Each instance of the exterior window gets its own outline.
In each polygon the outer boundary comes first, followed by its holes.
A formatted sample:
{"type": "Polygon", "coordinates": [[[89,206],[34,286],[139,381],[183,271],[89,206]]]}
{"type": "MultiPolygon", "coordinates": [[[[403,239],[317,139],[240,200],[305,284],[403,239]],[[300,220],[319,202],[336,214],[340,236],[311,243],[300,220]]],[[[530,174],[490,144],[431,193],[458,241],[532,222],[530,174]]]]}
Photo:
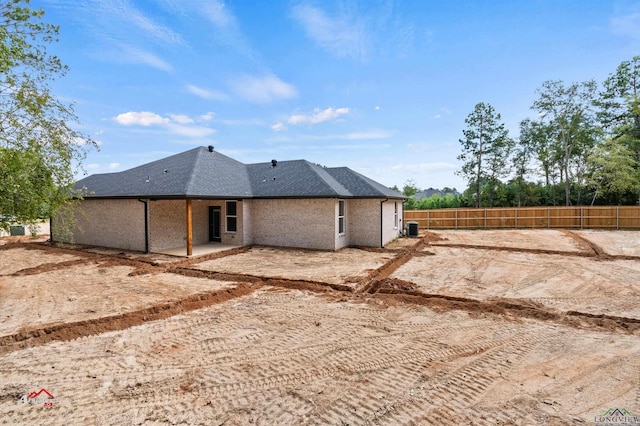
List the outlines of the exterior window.
{"type": "Polygon", "coordinates": [[[394,229],[397,229],[398,227],[398,203],[396,202],[394,202],[394,229]]]}
{"type": "Polygon", "coordinates": [[[345,234],[345,201],[343,200],[339,200],[338,203],[338,233],[341,235],[345,234]]]}
{"type": "Polygon", "coordinates": [[[237,232],[237,203],[234,201],[226,201],[226,232],[237,232]]]}

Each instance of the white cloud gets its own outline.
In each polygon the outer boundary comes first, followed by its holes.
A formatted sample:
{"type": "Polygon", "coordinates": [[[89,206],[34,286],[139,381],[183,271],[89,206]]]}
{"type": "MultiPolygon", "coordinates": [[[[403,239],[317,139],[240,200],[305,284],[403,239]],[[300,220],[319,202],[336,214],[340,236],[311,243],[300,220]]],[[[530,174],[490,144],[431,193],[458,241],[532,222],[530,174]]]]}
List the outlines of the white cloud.
{"type": "Polygon", "coordinates": [[[380,110],[380,106],[376,106],[375,105],[374,110],[379,111],[380,110]]]}
{"type": "Polygon", "coordinates": [[[127,126],[136,125],[147,126],[163,124],[167,124],[171,121],[167,118],[164,118],[157,114],[151,112],[145,111],[140,112],[128,112],[117,115],[114,119],[117,123],[127,126]]]}
{"type": "Polygon", "coordinates": [[[206,114],[199,115],[197,118],[197,120],[203,122],[207,122],[212,121],[215,117],[215,113],[211,112],[207,112],[206,114]]]}
{"type": "Polygon", "coordinates": [[[181,124],[187,124],[194,123],[194,120],[189,117],[185,115],[170,115],[171,121],[181,124]]]}
{"type": "Polygon", "coordinates": [[[177,135],[189,137],[200,138],[208,136],[215,133],[216,130],[208,127],[202,126],[188,126],[177,124],[171,123],[166,126],[172,133],[177,135]]]}
{"type": "Polygon", "coordinates": [[[188,92],[203,99],[210,100],[227,100],[229,96],[219,91],[207,89],[202,88],[198,86],[189,84],[186,88],[188,92]]]}
{"type": "Polygon", "coordinates": [[[167,72],[172,71],[173,67],[171,65],[154,54],[145,50],[129,45],[121,45],[121,50],[111,55],[112,59],[119,62],[143,64],[167,72]]]}
{"type": "Polygon", "coordinates": [[[349,113],[349,108],[334,108],[330,107],[323,110],[317,108],[310,114],[297,114],[291,115],[286,122],[291,125],[312,124],[317,124],[326,121],[336,119],[349,113]]]}
{"type": "Polygon", "coordinates": [[[293,86],[283,81],[274,75],[267,75],[260,77],[245,75],[240,77],[231,83],[232,88],[238,96],[250,102],[262,104],[269,103],[280,100],[296,98],[298,94],[297,89],[293,86]]]}
{"type": "Polygon", "coordinates": [[[86,165],[86,168],[92,170],[98,169],[100,168],[100,164],[96,163],[90,163],[86,165]]]}
{"type": "Polygon", "coordinates": [[[118,169],[116,168],[120,167],[120,163],[115,162],[113,163],[109,163],[108,168],[111,169],[118,169]]]}
{"type": "Polygon", "coordinates": [[[436,119],[440,119],[442,116],[439,114],[435,114],[432,118],[436,119]]]}
{"type": "MultiPolygon", "coordinates": [[[[357,132],[342,134],[309,135],[303,135],[298,137],[310,140],[364,140],[379,139],[383,139],[391,137],[391,134],[388,132],[375,130],[377,131],[361,132],[357,132]]],[[[349,145],[352,146],[357,146],[355,145],[349,145]]]]}
{"type": "MultiPolygon", "coordinates": [[[[88,144],[88,140],[84,138],[80,137],[75,137],[69,142],[72,144],[78,146],[85,146],[88,144]]],[[[92,141],[98,146],[102,145],[102,142],[93,140],[95,141],[92,141]]]]}
{"type": "Polygon", "coordinates": [[[219,28],[223,29],[232,26],[236,26],[236,21],[235,17],[223,2],[214,1],[204,6],[203,11],[207,18],[219,28]]]}
{"type": "Polygon", "coordinates": [[[390,133],[383,131],[371,131],[369,132],[360,132],[350,133],[345,135],[345,139],[351,140],[374,139],[382,139],[391,137],[390,133]]]}
{"type": "Polygon", "coordinates": [[[632,13],[625,16],[615,17],[610,20],[612,31],[616,34],[629,37],[633,39],[640,39],[640,13],[632,13]]]}
{"type": "Polygon", "coordinates": [[[180,35],[169,28],[158,24],[133,7],[130,6],[119,15],[122,20],[129,20],[134,25],[141,30],[148,36],[164,44],[179,45],[183,45],[184,41],[180,35]]]}
{"type": "Polygon", "coordinates": [[[184,3],[184,8],[197,15],[203,17],[213,24],[214,28],[208,34],[213,40],[217,44],[227,48],[235,54],[239,54],[254,61],[258,55],[253,49],[241,29],[237,19],[230,7],[224,1],[214,0],[191,0],[187,2],[182,1],[179,3],[184,3]]]}
{"type": "Polygon", "coordinates": [[[271,128],[275,131],[282,131],[287,129],[287,128],[282,122],[278,122],[271,126],[271,128]]]}
{"type": "Polygon", "coordinates": [[[363,21],[356,16],[329,17],[322,9],[308,5],[297,5],[292,10],[293,18],[299,22],[303,27],[308,37],[329,53],[338,57],[349,57],[359,59],[364,59],[367,54],[369,38],[363,21]]]}
{"type": "MultiPolygon", "coordinates": [[[[194,125],[195,121],[186,115],[170,115],[169,118],[161,116],[155,113],[146,111],[138,112],[131,111],[117,115],[114,119],[117,123],[127,126],[133,126],[135,125],[148,127],[151,126],[157,126],[165,128],[171,133],[176,135],[194,138],[200,138],[208,136],[215,133],[215,129],[206,126],[194,125]]],[[[205,117],[212,117],[213,113],[208,113],[203,116],[205,117]]]]}
{"type": "Polygon", "coordinates": [[[435,162],[431,163],[405,164],[399,164],[395,165],[390,168],[393,171],[405,171],[419,173],[423,173],[439,171],[454,170],[458,168],[455,164],[443,162],[435,162]]]}

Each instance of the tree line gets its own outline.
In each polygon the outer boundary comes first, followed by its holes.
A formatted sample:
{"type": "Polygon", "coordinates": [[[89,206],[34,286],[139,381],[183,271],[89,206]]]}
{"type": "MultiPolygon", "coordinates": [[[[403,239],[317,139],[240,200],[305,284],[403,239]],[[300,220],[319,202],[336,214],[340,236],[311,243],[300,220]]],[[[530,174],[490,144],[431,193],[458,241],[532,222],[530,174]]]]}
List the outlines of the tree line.
{"type": "Polygon", "coordinates": [[[536,91],[537,98],[530,106],[535,115],[519,122],[519,136],[512,137],[501,120],[501,116],[490,103],[479,102],[465,120],[466,127],[460,140],[461,152],[458,158],[463,164],[456,174],[465,178],[468,186],[461,194],[456,191],[439,191],[427,198],[412,198],[419,191],[413,180],[407,180],[401,192],[409,198],[405,205],[405,209],[421,209],[467,207],[543,206],[564,205],[640,205],[640,55],[624,62],[600,85],[593,80],[577,83],[567,84],[560,80],[545,81],[536,91]]]}
{"type": "Polygon", "coordinates": [[[479,102],[465,120],[466,127],[460,140],[462,151],[458,158],[464,164],[456,173],[467,180],[468,186],[458,200],[460,206],[479,207],[557,205],[583,205],[640,204],[640,55],[623,62],[600,86],[593,80],[577,83],[567,84],[560,80],[546,81],[536,90],[537,98],[530,106],[535,115],[520,122],[518,137],[512,138],[492,105],[479,102]]]}

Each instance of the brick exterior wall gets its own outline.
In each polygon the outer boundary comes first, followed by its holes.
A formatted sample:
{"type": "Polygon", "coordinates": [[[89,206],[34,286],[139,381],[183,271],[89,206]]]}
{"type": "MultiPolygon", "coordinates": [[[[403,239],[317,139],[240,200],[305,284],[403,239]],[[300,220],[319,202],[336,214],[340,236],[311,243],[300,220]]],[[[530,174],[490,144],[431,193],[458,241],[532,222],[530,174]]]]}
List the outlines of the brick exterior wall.
{"type": "Polygon", "coordinates": [[[248,201],[243,201],[238,207],[239,211],[241,204],[242,210],[242,245],[246,246],[253,244],[253,231],[252,222],[254,214],[253,211],[253,206],[252,202],[247,200],[248,201]]]}
{"type": "MultiPolygon", "coordinates": [[[[160,200],[149,202],[150,209],[149,236],[150,251],[156,251],[169,248],[186,247],[186,200],[160,200]]],[[[221,200],[203,201],[193,200],[192,205],[192,231],[193,245],[205,244],[209,242],[209,206],[218,206],[221,210],[221,243],[239,246],[243,245],[243,201],[236,201],[237,232],[226,232],[226,201],[221,200]]]]}
{"type": "Polygon", "coordinates": [[[348,228],[350,245],[355,246],[360,246],[379,247],[381,242],[380,235],[380,200],[376,199],[352,199],[348,201],[348,228]]]}
{"type": "Polygon", "coordinates": [[[250,204],[252,236],[253,244],[332,250],[336,250],[337,208],[337,199],[252,199],[244,202],[250,204]]]}
{"type": "MultiPolygon", "coordinates": [[[[232,245],[265,245],[333,250],[349,246],[361,246],[380,247],[380,199],[345,199],[345,235],[338,235],[338,199],[249,199],[236,202],[237,232],[226,232],[226,200],[192,200],[193,245],[209,243],[209,206],[219,206],[221,211],[221,243],[232,245]]],[[[77,216],[77,225],[73,230],[75,243],[144,251],[145,247],[144,224],[144,204],[136,200],[98,200],[86,199],[80,203],[77,216]]],[[[186,200],[159,200],[148,201],[149,213],[149,251],[153,251],[186,246],[186,200]]],[[[394,225],[394,199],[383,203],[383,245],[395,239],[402,230],[402,202],[397,200],[399,225],[394,225]]],[[[56,239],[55,218],[53,224],[53,234],[56,239]]]]}
{"type": "MultiPolygon", "coordinates": [[[[75,220],[75,225],[72,229],[73,243],[118,248],[129,250],[144,251],[145,247],[144,224],[144,204],[136,200],[101,200],[85,199],[79,203],[74,212],[75,220]]],[[[52,223],[52,233],[54,241],[60,241],[57,236],[61,233],[56,231],[57,221],[54,216],[52,223]]]]}
{"type": "MultiPolygon", "coordinates": [[[[402,231],[403,204],[401,200],[390,200],[383,203],[383,245],[397,238],[402,231]],[[395,223],[395,207],[394,203],[397,203],[398,213],[398,223],[396,227],[395,223]]],[[[378,206],[380,201],[378,200],[378,206]]],[[[379,246],[379,241],[377,245],[379,246]]]]}

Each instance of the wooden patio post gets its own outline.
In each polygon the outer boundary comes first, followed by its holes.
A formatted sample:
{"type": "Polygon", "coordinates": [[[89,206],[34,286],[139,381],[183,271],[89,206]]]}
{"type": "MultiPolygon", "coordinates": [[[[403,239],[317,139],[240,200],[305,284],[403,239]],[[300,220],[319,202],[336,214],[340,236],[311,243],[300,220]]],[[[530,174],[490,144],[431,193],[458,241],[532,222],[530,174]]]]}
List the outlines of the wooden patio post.
{"type": "Polygon", "coordinates": [[[188,199],[186,201],[186,223],[187,245],[187,256],[192,256],[192,242],[193,244],[192,237],[192,200],[188,199]]]}

